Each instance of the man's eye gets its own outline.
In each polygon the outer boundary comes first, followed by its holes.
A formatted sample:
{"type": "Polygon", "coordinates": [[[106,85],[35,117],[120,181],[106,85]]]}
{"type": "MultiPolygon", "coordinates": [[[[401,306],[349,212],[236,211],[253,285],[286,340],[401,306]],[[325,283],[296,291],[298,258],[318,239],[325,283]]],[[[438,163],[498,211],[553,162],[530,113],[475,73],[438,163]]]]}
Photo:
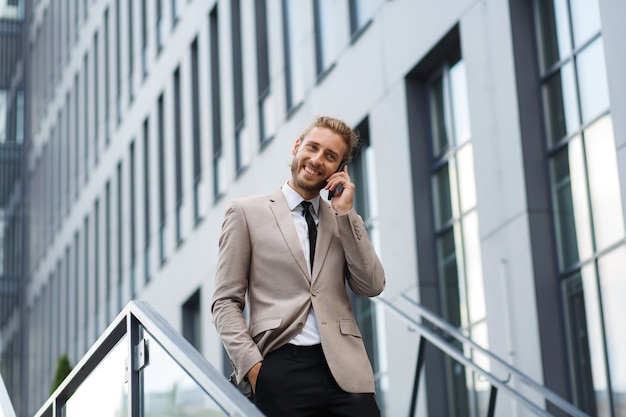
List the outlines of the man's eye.
{"type": "Polygon", "coordinates": [[[335,160],[336,162],[336,156],[332,154],[328,154],[327,157],[327,159],[334,162],[335,160]]]}

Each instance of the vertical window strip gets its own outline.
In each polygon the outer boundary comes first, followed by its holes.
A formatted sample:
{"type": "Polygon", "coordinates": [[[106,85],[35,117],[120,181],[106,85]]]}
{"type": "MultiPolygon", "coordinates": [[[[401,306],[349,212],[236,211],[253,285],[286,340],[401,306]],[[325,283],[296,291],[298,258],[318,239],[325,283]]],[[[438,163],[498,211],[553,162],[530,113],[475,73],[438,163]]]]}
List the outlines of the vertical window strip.
{"type": "Polygon", "coordinates": [[[82,112],[83,116],[84,130],[84,181],[87,182],[89,175],[89,139],[90,141],[89,130],[89,56],[87,52],[84,56],[84,63],[83,76],[84,86],[83,93],[84,107],[82,112]]]}
{"type": "Polygon", "coordinates": [[[104,92],[105,132],[105,143],[107,147],[110,142],[111,129],[110,110],[110,28],[109,9],[107,8],[104,15],[104,92]]]}
{"type": "Polygon", "coordinates": [[[79,258],[80,236],[78,230],[74,234],[74,263],[73,267],[74,271],[74,287],[73,292],[74,296],[73,305],[73,309],[75,313],[73,317],[73,335],[72,335],[74,358],[79,359],[84,352],[81,352],[78,346],[79,324],[79,317],[85,316],[86,308],[81,313],[80,308],[80,298],[79,289],[81,285],[81,278],[79,267],[80,263],[79,258]]]}
{"type": "Polygon", "coordinates": [[[94,275],[93,286],[94,290],[93,301],[93,307],[94,317],[92,318],[94,325],[94,334],[99,336],[100,332],[99,325],[100,303],[100,220],[100,202],[98,197],[94,204],[94,275]]]}
{"type": "Polygon", "coordinates": [[[219,27],[218,10],[215,6],[211,12],[209,18],[210,42],[211,71],[210,75],[211,79],[211,101],[212,139],[213,178],[213,195],[216,201],[221,195],[220,160],[222,156],[222,139],[221,116],[221,94],[220,87],[221,83],[220,76],[219,39],[219,27]]]}
{"type": "Polygon", "coordinates": [[[258,96],[259,128],[259,137],[262,145],[267,142],[272,138],[274,130],[273,122],[274,116],[273,112],[271,108],[273,104],[271,100],[270,93],[269,60],[268,35],[267,24],[267,9],[266,0],[260,0],[255,3],[256,7],[255,12],[256,25],[257,55],[257,74],[258,96]]]}
{"type": "Polygon", "coordinates": [[[131,104],[134,100],[134,34],[134,7],[135,1],[129,1],[128,4],[128,59],[128,79],[129,97],[129,101],[131,104]]]}
{"type": "Polygon", "coordinates": [[[83,337],[83,348],[82,350],[86,352],[90,345],[89,335],[90,313],[88,306],[91,305],[90,301],[90,286],[91,282],[90,265],[91,258],[90,257],[90,237],[89,228],[90,224],[89,219],[89,215],[86,215],[84,219],[83,233],[84,245],[84,271],[83,276],[84,280],[83,297],[85,306],[84,310],[83,337]]]}
{"type": "Polygon", "coordinates": [[[99,34],[97,30],[94,35],[93,43],[94,63],[94,108],[93,113],[94,135],[94,159],[96,166],[99,161],[99,142],[98,138],[99,134],[99,64],[100,66],[99,57],[99,34]]]}
{"type": "Polygon", "coordinates": [[[149,128],[149,119],[145,118],[143,125],[143,187],[144,191],[143,196],[144,238],[144,281],[147,282],[150,280],[150,238],[151,216],[150,209],[151,205],[150,182],[150,151],[149,128]]]}
{"type": "Polygon", "coordinates": [[[121,87],[122,82],[121,67],[121,25],[120,0],[116,0],[115,11],[116,16],[115,19],[115,24],[116,54],[115,60],[116,66],[116,124],[119,125],[121,121],[122,116],[121,87]]]}
{"type": "Polygon", "coordinates": [[[191,74],[192,90],[191,88],[192,110],[193,160],[193,199],[194,221],[197,223],[200,217],[199,197],[200,189],[200,185],[202,173],[202,158],[201,154],[202,150],[201,142],[200,119],[200,91],[198,45],[198,38],[196,37],[191,45],[191,74]]]}
{"type": "Polygon", "coordinates": [[[166,143],[165,136],[165,122],[164,97],[162,92],[158,99],[157,110],[157,123],[158,129],[157,133],[158,137],[158,160],[159,172],[158,176],[159,186],[159,254],[160,264],[164,264],[166,259],[165,244],[165,233],[167,217],[166,174],[167,170],[166,165],[165,153],[166,151],[165,147],[166,143]]]}
{"type": "Polygon", "coordinates": [[[74,151],[74,198],[77,199],[79,194],[80,176],[80,137],[81,137],[79,129],[80,113],[79,90],[79,77],[76,73],[74,81],[74,144],[75,142],[74,151]]]}
{"type": "Polygon", "coordinates": [[[111,197],[110,182],[108,179],[105,186],[105,224],[104,228],[105,246],[105,323],[109,323],[111,318],[111,289],[112,285],[111,248],[111,197]]]}
{"type": "Polygon", "coordinates": [[[93,301],[92,308],[93,314],[94,334],[98,335],[100,334],[99,321],[98,319],[100,311],[100,198],[95,199],[93,211],[93,301]]]}
{"type": "Polygon", "coordinates": [[[69,214],[71,205],[72,197],[72,152],[76,152],[72,145],[72,137],[71,133],[72,127],[71,117],[72,111],[70,94],[69,91],[65,96],[65,157],[67,161],[64,167],[60,168],[65,170],[65,200],[66,214],[69,214]]]}
{"type": "Polygon", "coordinates": [[[123,304],[123,291],[124,269],[124,225],[123,218],[124,220],[123,205],[123,171],[122,160],[117,165],[117,182],[116,186],[117,190],[117,267],[117,306],[117,312],[121,311],[123,304]]]}
{"type": "Polygon", "coordinates": [[[174,133],[175,181],[175,203],[176,211],[175,215],[176,241],[178,245],[182,241],[181,218],[181,213],[183,202],[183,183],[182,160],[182,144],[183,140],[182,136],[181,119],[181,90],[180,67],[177,67],[174,73],[174,98],[173,102],[174,106],[174,133]]]}
{"type": "Polygon", "coordinates": [[[130,298],[133,299],[136,297],[136,227],[135,221],[136,221],[136,178],[135,143],[133,139],[130,144],[129,157],[129,222],[130,244],[129,248],[130,268],[130,298]]]}
{"type": "Polygon", "coordinates": [[[241,24],[241,6],[239,0],[231,0],[231,26],[232,48],[233,91],[233,95],[235,131],[235,168],[237,173],[241,172],[245,166],[244,159],[244,129],[245,125],[244,114],[244,96],[243,73],[242,41],[241,24]]]}
{"type": "Polygon", "coordinates": [[[147,5],[147,0],[142,0],[141,32],[142,34],[142,52],[141,56],[142,62],[142,72],[143,78],[146,78],[148,73],[148,23],[147,16],[148,12],[147,5]]]}

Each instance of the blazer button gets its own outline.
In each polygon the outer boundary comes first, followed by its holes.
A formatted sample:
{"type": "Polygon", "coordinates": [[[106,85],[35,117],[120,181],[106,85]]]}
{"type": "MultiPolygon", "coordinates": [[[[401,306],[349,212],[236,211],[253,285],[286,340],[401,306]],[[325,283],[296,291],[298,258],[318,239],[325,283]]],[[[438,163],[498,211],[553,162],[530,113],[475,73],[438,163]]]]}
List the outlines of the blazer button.
{"type": "Polygon", "coordinates": [[[300,321],[297,325],[298,328],[303,328],[304,324],[301,322],[300,321]]]}
{"type": "Polygon", "coordinates": [[[316,290],[312,290],[311,293],[311,295],[315,297],[318,293],[316,290]]]}

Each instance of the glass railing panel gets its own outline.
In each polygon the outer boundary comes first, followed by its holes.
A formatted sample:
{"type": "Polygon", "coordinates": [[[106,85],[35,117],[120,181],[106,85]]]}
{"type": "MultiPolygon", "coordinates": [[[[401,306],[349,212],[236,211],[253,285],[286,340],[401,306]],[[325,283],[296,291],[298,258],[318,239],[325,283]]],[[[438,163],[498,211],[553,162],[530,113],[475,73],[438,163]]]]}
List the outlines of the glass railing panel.
{"type": "Polygon", "coordinates": [[[80,385],[64,406],[64,417],[125,417],[128,413],[127,400],[126,362],[128,355],[128,345],[127,338],[125,335],[80,385]]]}
{"type": "Polygon", "coordinates": [[[228,415],[180,366],[162,347],[150,333],[144,330],[144,339],[148,340],[149,363],[143,370],[143,385],[144,389],[143,402],[144,416],[172,417],[191,416],[215,417],[228,415]]]}
{"type": "Polygon", "coordinates": [[[7,390],[1,375],[0,376],[0,417],[15,417],[16,415],[7,390]]]}

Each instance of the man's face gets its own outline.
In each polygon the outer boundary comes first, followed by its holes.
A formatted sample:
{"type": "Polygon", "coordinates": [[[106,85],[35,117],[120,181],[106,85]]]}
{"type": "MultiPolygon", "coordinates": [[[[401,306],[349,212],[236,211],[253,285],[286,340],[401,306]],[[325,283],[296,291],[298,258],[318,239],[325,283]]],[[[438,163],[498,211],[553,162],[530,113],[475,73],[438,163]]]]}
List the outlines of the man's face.
{"type": "Polygon", "coordinates": [[[289,184],[305,198],[309,199],[317,195],[326,185],[327,180],[338,168],[347,150],[347,146],[342,136],[329,129],[321,127],[315,127],[302,139],[297,139],[292,150],[293,159],[291,165],[292,178],[289,184]]]}

